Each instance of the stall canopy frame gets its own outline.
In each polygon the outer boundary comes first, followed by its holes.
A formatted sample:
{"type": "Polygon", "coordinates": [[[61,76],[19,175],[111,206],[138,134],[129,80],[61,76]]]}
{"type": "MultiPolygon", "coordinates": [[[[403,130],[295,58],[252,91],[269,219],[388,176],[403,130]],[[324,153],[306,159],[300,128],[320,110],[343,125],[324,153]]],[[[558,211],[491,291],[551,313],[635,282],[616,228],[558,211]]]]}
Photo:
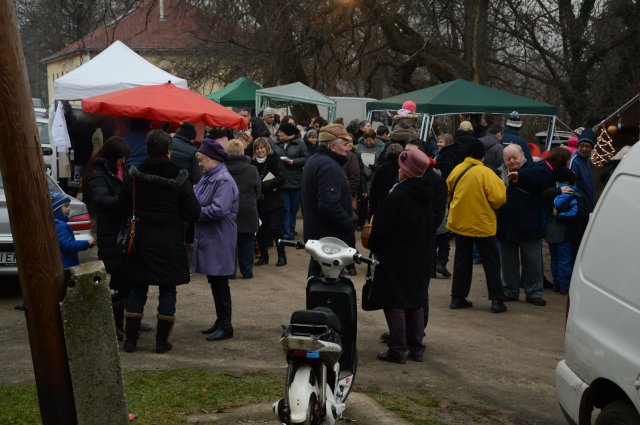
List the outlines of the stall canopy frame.
{"type": "Polygon", "coordinates": [[[515,94],[464,80],[455,80],[449,82],[367,103],[368,117],[370,121],[372,113],[400,109],[404,101],[411,100],[416,103],[416,113],[424,115],[420,131],[421,138],[429,132],[436,117],[457,114],[508,114],[515,110],[522,116],[545,116],[550,118],[547,133],[547,150],[551,142],[556,120],[556,106],[515,94]]]}
{"type": "Polygon", "coordinates": [[[302,103],[313,104],[327,107],[328,111],[328,121],[332,122],[335,117],[336,103],[333,99],[299,82],[289,84],[275,87],[256,90],[256,96],[255,101],[256,111],[262,110],[266,107],[282,108],[289,107],[294,104],[302,103]]]}

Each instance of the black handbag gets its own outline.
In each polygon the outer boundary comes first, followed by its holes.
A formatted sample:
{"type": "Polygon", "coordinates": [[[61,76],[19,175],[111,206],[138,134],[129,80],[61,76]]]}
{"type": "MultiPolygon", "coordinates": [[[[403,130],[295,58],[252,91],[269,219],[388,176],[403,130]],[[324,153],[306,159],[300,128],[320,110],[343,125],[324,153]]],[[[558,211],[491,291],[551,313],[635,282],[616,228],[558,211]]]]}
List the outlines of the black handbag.
{"type": "Polygon", "coordinates": [[[374,285],[373,278],[371,272],[371,267],[369,264],[367,267],[367,273],[365,278],[365,282],[362,289],[362,310],[367,311],[373,311],[383,309],[378,303],[374,302],[373,297],[374,285]]]}
{"type": "Polygon", "coordinates": [[[136,224],[138,220],[135,214],[135,179],[133,179],[132,186],[133,201],[132,204],[132,216],[127,220],[127,224],[125,226],[121,226],[116,242],[122,254],[126,256],[133,254],[135,251],[136,224]]]}

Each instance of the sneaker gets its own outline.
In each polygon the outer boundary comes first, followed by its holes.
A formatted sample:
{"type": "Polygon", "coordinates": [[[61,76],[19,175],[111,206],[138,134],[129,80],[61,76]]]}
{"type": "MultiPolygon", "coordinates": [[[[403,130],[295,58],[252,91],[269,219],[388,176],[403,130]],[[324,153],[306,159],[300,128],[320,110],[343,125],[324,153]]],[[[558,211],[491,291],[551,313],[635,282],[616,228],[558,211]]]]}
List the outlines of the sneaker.
{"type": "Polygon", "coordinates": [[[505,312],[507,311],[507,307],[502,300],[492,300],[491,311],[494,313],[500,313],[505,312]]]}
{"type": "Polygon", "coordinates": [[[527,303],[532,304],[536,306],[546,306],[547,303],[546,302],[543,298],[527,298],[526,301],[527,303]]]}
{"type": "Polygon", "coordinates": [[[462,299],[458,298],[452,298],[451,301],[450,305],[450,309],[458,309],[471,308],[473,304],[472,303],[472,302],[467,300],[463,298],[462,299]]]}
{"type": "Polygon", "coordinates": [[[441,274],[442,275],[446,278],[450,278],[451,277],[451,273],[449,272],[444,264],[438,264],[436,267],[436,272],[441,274]]]}

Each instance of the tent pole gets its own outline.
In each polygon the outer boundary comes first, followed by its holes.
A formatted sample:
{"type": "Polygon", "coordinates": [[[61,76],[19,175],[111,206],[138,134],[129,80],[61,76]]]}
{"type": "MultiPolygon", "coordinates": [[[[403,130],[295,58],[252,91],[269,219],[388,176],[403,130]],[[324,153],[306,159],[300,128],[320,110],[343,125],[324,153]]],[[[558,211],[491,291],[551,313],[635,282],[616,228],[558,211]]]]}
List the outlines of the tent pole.
{"type": "Polygon", "coordinates": [[[555,133],[556,115],[553,115],[550,120],[548,128],[546,141],[545,146],[545,150],[549,150],[552,142],[554,131],[555,133]]]}

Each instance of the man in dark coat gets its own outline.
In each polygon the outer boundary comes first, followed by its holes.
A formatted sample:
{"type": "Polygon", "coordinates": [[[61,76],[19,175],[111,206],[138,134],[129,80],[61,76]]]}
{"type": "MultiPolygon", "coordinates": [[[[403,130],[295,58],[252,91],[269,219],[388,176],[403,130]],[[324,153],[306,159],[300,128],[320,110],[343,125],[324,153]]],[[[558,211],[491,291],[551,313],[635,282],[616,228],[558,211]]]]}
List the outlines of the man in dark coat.
{"type": "Polygon", "coordinates": [[[189,173],[189,179],[192,184],[196,184],[202,176],[195,154],[198,151],[192,142],[196,137],[196,130],[193,124],[184,121],[177,130],[173,138],[171,160],[175,164],[181,169],[186,169],[189,173]]]}
{"type": "MultiPolygon", "coordinates": [[[[318,152],[307,160],[302,175],[303,230],[305,242],[310,239],[318,239],[329,236],[339,238],[350,246],[355,246],[355,238],[350,188],[343,166],[346,161],[348,146],[352,138],[342,124],[330,124],[320,129],[318,152]]],[[[309,269],[309,276],[318,276],[322,274],[319,264],[311,258],[309,269]]]]}
{"type": "Polygon", "coordinates": [[[502,270],[502,282],[505,301],[517,301],[519,297],[520,287],[525,291],[527,302],[537,306],[545,306],[546,302],[543,297],[542,248],[541,242],[545,234],[544,217],[545,206],[542,193],[546,189],[555,185],[552,167],[545,161],[530,164],[526,159],[519,145],[512,144],[504,148],[504,162],[509,171],[506,175],[507,188],[506,204],[497,211],[497,237],[500,242],[500,262],[502,270]]]}
{"type": "Polygon", "coordinates": [[[500,125],[491,125],[487,130],[485,135],[479,139],[485,147],[485,156],[483,160],[484,164],[499,174],[499,168],[504,164],[503,153],[503,146],[501,143],[501,139],[504,131],[500,125]]]}
{"type": "Polygon", "coordinates": [[[569,168],[577,175],[576,188],[582,197],[585,209],[589,215],[593,211],[597,202],[593,177],[593,164],[591,160],[591,154],[597,139],[595,134],[591,128],[586,128],[580,133],[578,143],[578,149],[572,156],[570,161],[569,168]]]}
{"type": "Polygon", "coordinates": [[[433,219],[432,190],[422,177],[429,164],[429,158],[419,149],[411,149],[401,153],[398,159],[400,168],[399,183],[395,185],[378,210],[374,220],[369,240],[369,247],[377,256],[381,263],[375,269],[373,296],[375,303],[383,307],[390,333],[387,352],[378,353],[378,359],[398,363],[404,363],[407,349],[409,351],[409,358],[415,361],[422,361],[424,350],[422,341],[424,329],[423,307],[426,300],[425,282],[431,263],[430,258],[425,258],[432,247],[435,234],[433,219]]]}
{"type": "Polygon", "coordinates": [[[149,285],[159,285],[158,319],[156,339],[156,353],[163,353],[171,350],[172,346],[167,340],[175,321],[176,285],[189,283],[190,274],[183,232],[183,221],[196,221],[200,215],[200,207],[188,178],[188,172],[180,169],[170,161],[171,137],[162,130],[154,130],[148,133],[146,144],[148,156],[139,167],[131,166],[130,175],[118,197],[121,216],[127,218],[131,217],[135,201],[135,215],[138,219],[135,236],[135,251],[128,259],[128,275],[132,286],[128,297],[125,329],[126,335],[124,346],[125,352],[135,352],[137,345],[138,332],[144,309],[149,285]]]}

